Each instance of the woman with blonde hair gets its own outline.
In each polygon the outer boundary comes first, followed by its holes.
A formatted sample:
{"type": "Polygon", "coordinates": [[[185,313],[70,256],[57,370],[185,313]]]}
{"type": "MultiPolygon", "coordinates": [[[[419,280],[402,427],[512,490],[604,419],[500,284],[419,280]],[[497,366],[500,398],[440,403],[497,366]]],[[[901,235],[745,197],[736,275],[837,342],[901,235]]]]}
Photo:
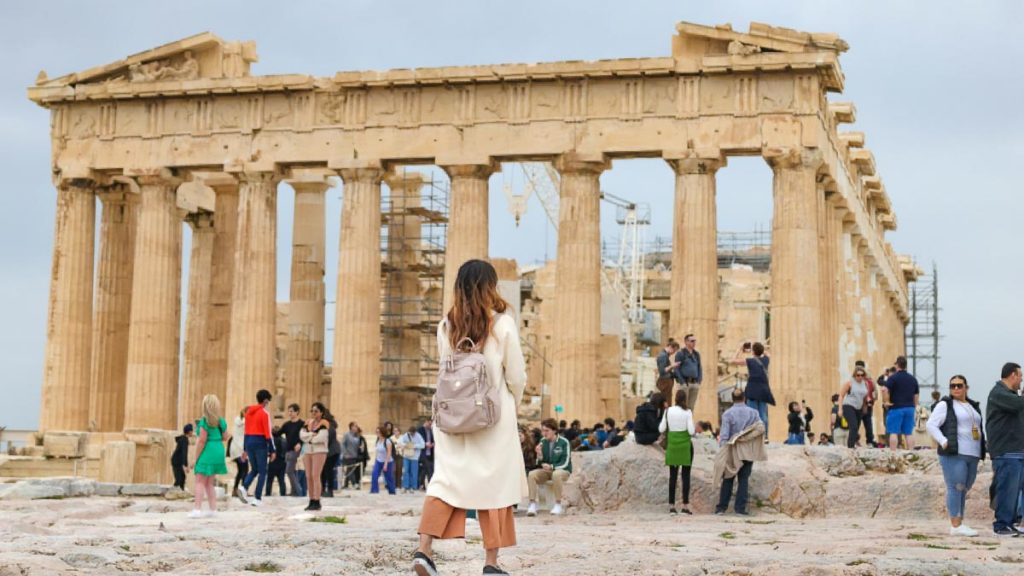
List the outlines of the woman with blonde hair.
{"type": "Polygon", "coordinates": [[[217,474],[227,474],[225,443],[231,439],[231,433],[228,429],[225,419],[221,417],[221,406],[217,395],[209,394],[202,399],[203,418],[196,421],[196,428],[199,432],[196,450],[196,459],[193,466],[195,474],[195,485],[194,510],[188,515],[193,518],[215,515],[216,510],[215,479],[217,474]],[[202,510],[202,500],[205,495],[209,509],[205,514],[202,510]]]}
{"type": "Polygon", "coordinates": [[[435,538],[447,539],[465,537],[466,510],[476,510],[486,553],[483,574],[508,574],[498,566],[498,549],[516,545],[513,509],[528,493],[527,481],[517,422],[517,407],[521,400],[526,381],[525,363],[520,345],[517,322],[497,290],[497,275],[492,265],[482,260],[470,260],[460,265],[454,285],[453,305],[437,328],[439,358],[446,358],[455,350],[467,350],[463,345],[468,340],[472,350],[482,354],[489,384],[498,388],[500,407],[497,420],[490,427],[459,434],[445,432],[435,417],[435,471],[428,488],[418,532],[421,541],[413,560],[414,572],[419,576],[437,576],[437,570],[432,557],[432,543],[435,538]]]}

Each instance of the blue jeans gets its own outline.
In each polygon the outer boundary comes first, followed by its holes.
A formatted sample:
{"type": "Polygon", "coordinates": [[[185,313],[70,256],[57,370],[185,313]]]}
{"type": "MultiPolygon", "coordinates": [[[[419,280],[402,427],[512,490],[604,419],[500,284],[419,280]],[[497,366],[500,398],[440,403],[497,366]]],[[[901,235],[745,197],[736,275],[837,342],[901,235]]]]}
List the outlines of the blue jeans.
{"type": "MultiPolygon", "coordinates": [[[[737,476],[739,480],[736,492],[736,497],[734,509],[737,513],[747,513],[747,509],[749,488],[749,478],[752,472],[753,462],[749,461],[744,461],[742,466],[739,470],[737,476]]],[[[716,510],[723,512],[727,510],[732,493],[733,483],[735,478],[725,478],[722,482],[719,501],[716,510]]]]}
{"type": "Polygon", "coordinates": [[[764,437],[768,439],[768,408],[769,404],[766,401],[746,400],[746,405],[758,411],[759,416],[765,428],[765,433],[764,437]]]}
{"type": "Polygon", "coordinates": [[[299,486],[299,497],[306,497],[308,488],[307,483],[306,474],[304,470],[297,471],[297,475],[299,486]]]}
{"type": "Polygon", "coordinates": [[[967,493],[971,488],[976,480],[979,457],[964,455],[944,455],[940,454],[939,459],[946,485],[946,502],[949,518],[963,518],[967,493]]]}
{"type": "Polygon", "coordinates": [[[995,520],[993,524],[993,529],[998,530],[1011,527],[1016,518],[1020,501],[1021,485],[1024,474],[1024,459],[1001,456],[993,459],[995,491],[995,520]]]}
{"type": "Polygon", "coordinates": [[[268,450],[267,439],[262,436],[250,435],[246,435],[244,439],[244,449],[249,461],[250,469],[243,483],[243,488],[248,492],[249,488],[252,483],[253,479],[258,477],[255,494],[256,500],[261,500],[264,492],[268,469],[268,450]]]}
{"type": "Polygon", "coordinates": [[[415,459],[403,458],[402,489],[416,490],[418,488],[419,472],[419,460],[415,459]]]}
{"type": "Polygon", "coordinates": [[[387,471],[383,471],[383,462],[375,460],[371,478],[371,488],[370,493],[374,494],[379,493],[379,485],[378,478],[383,473],[384,480],[386,488],[389,494],[395,495],[394,461],[389,464],[387,471]]]}
{"type": "Polygon", "coordinates": [[[804,445],[806,439],[804,435],[800,433],[789,433],[785,444],[790,445],[804,445]]]}

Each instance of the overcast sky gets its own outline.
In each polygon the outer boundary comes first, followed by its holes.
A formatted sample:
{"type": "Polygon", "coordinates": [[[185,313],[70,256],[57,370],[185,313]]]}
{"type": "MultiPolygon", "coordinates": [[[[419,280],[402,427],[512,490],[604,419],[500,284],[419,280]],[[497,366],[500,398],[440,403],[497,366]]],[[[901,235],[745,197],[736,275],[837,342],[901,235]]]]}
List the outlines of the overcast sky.
{"type": "MultiPolygon", "coordinates": [[[[85,69],[206,30],[229,40],[256,40],[259,56],[253,74],[304,73],[330,77],[335,71],[494,63],[668,56],[675,22],[685,20],[708,25],[729,22],[743,32],[751,20],[808,31],[839,33],[851,46],[841,59],[848,91],[831,99],[855,101],[858,112],[854,129],[864,131],[898,215],[899,230],[888,237],[898,252],[911,254],[926,268],[934,261],[939,268],[942,331],[940,380],[961,371],[975,387],[974,396],[984,396],[1004,360],[1024,360],[1019,340],[1021,264],[1017,218],[1024,214],[1019,168],[1024,156],[1024,125],[1020,103],[1024,85],[1019,25],[1024,19],[1024,4],[1015,1],[955,2],[712,1],[706,2],[517,1],[513,2],[396,1],[306,2],[221,1],[217,2],[55,1],[0,4],[0,158],[5,204],[0,213],[0,365],[0,426],[28,429],[37,425],[56,196],[49,177],[48,113],[27,100],[24,92],[42,68],[52,77],[85,69]]],[[[719,229],[740,230],[771,226],[771,173],[760,158],[738,158],[719,174],[719,229]]],[[[521,187],[522,175],[508,170],[491,180],[491,254],[528,264],[554,254],[554,240],[535,201],[518,230],[506,210],[502,186],[521,187]]],[[[673,177],[665,163],[656,160],[618,161],[601,179],[604,190],[657,206],[650,235],[670,235],[673,177]]],[[[292,192],[282,186],[280,200],[278,299],[287,300],[292,192]]],[[[328,299],[333,301],[340,205],[336,191],[328,204],[328,299]]],[[[613,210],[603,209],[603,237],[618,237],[613,210]]]]}

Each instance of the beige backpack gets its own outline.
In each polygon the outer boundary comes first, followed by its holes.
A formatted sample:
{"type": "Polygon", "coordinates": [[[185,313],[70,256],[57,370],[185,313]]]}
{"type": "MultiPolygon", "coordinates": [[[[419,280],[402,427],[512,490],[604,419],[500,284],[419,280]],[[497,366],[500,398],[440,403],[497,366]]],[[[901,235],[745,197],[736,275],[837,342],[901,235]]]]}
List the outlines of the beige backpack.
{"type": "Polygon", "coordinates": [[[441,359],[436,389],[432,403],[434,423],[438,429],[447,434],[466,434],[493,427],[500,417],[501,397],[499,388],[490,383],[484,355],[480,352],[478,347],[470,338],[463,338],[446,356],[441,359]],[[465,342],[470,345],[468,352],[460,349],[465,342]]]}

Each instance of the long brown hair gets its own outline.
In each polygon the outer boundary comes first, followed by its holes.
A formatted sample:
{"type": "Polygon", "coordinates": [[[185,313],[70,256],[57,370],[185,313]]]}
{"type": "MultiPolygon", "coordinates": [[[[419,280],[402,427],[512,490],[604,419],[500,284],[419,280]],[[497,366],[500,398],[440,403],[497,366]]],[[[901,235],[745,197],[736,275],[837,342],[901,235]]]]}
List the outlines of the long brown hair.
{"type": "Polygon", "coordinates": [[[457,349],[460,342],[465,338],[469,338],[481,350],[491,331],[493,323],[491,312],[501,313],[506,311],[508,304],[497,292],[497,275],[493,266],[486,261],[474,259],[467,261],[460,266],[454,285],[453,304],[447,315],[449,341],[453,349],[457,349]]]}

